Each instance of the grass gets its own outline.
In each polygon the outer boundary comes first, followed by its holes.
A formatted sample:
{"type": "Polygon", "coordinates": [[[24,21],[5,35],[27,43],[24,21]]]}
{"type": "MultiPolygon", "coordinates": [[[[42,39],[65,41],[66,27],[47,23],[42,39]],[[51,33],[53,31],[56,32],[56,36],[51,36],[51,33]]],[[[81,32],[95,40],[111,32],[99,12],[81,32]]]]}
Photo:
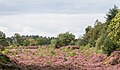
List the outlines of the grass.
{"type": "Polygon", "coordinates": [[[79,51],[81,54],[84,49],[84,47],[82,45],[79,49],[79,51]]]}
{"type": "Polygon", "coordinates": [[[3,51],[0,50],[1,53],[5,54],[9,53],[9,49],[6,49],[3,51]]]}
{"type": "Polygon", "coordinates": [[[41,56],[39,57],[45,57],[45,54],[43,53],[38,54],[41,56]]]}
{"type": "Polygon", "coordinates": [[[55,50],[51,50],[50,53],[51,55],[55,55],[56,54],[55,50]]]}
{"type": "Polygon", "coordinates": [[[18,53],[13,53],[14,58],[17,54],[18,53]]]}
{"type": "Polygon", "coordinates": [[[48,65],[52,63],[49,61],[47,61],[46,64],[48,64],[48,65]]]}
{"type": "Polygon", "coordinates": [[[74,55],[75,57],[76,53],[73,49],[69,54],[69,56],[73,57],[74,55]]]}

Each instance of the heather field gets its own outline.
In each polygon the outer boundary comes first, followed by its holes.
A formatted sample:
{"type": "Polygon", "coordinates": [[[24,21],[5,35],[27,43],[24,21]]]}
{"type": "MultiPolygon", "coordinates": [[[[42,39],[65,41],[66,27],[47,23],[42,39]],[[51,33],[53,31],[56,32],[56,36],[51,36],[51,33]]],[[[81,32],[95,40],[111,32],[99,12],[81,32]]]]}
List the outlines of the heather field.
{"type": "MultiPolygon", "coordinates": [[[[120,64],[112,64],[109,62],[111,58],[115,57],[115,56],[111,56],[107,57],[106,55],[101,52],[103,51],[94,51],[96,50],[95,48],[81,47],[79,49],[77,48],[71,48],[75,46],[70,46],[62,47],[58,49],[54,49],[53,47],[42,46],[44,47],[32,48],[28,47],[27,49],[19,48],[6,49],[3,53],[7,55],[7,56],[11,58],[10,59],[14,60],[14,67],[16,67],[17,68],[13,68],[11,67],[12,70],[20,68],[18,69],[23,70],[120,70],[120,64]]],[[[13,63],[9,64],[8,63],[8,68],[10,68],[10,65],[13,63]]],[[[114,54],[116,55],[116,53],[114,54]]],[[[118,54],[118,51],[117,52],[118,54]]],[[[119,53],[120,55],[120,52],[119,53]]]]}

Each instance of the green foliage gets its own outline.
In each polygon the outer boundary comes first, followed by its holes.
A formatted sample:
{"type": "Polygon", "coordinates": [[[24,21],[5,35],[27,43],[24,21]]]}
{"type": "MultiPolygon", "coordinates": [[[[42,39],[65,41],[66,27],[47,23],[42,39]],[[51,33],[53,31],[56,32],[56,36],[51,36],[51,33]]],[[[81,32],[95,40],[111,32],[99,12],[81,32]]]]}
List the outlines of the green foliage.
{"type": "Polygon", "coordinates": [[[19,35],[21,34],[16,33],[15,32],[14,37],[13,43],[18,46],[23,45],[23,38],[19,35]]]}
{"type": "Polygon", "coordinates": [[[51,64],[51,62],[49,61],[47,61],[46,64],[51,64]]]}
{"type": "Polygon", "coordinates": [[[0,32],[0,49],[3,51],[5,47],[7,47],[9,44],[6,38],[5,32],[4,34],[1,30],[0,32]]]}
{"type": "Polygon", "coordinates": [[[73,33],[65,32],[67,33],[62,33],[57,36],[57,38],[51,40],[52,47],[53,46],[56,48],[60,48],[61,46],[65,46],[74,44],[75,39],[75,35],[71,34],[73,33]]]}
{"type": "Polygon", "coordinates": [[[81,53],[84,49],[84,46],[80,46],[79,50],[81,53]]]}
{"type": "Polygon", "coordinates": [[[81,45],[84,46],[88,44],[88,42],[91,46],[95,46],[96,40],[99,38],[101,29],[103,28],[103,24],[97,20],[95,23],[95,26],[93,28],[90,26],[89,26],[85,29],[86,33],[85,31],[86,35],[85,33],[84,36],[79,39],[78,38],[77,45],[78,43],[81,47],[81,45]]]}
{"type": "Polygon", "coordinates": [[[9,49],[5,49],[5,50],[1,52],[4,54],[5,54],[9,53],[9,49]]]}
{"type": "Polygon", "coordinates": [[[56,54],[55,50],[51,50],[50,52],[53,56],[54,55],[56,54]]]}
{"type": "Polygon", "coordinates": [[[108,23],[108,25],[110,21],[115,17],[118,12],[118,8],[115,4],[114,6],[111,10],[110,8],[109,11],[106,15],[107,17],[106,18],[108,23]]]}
{"type": "Polygon", "coordinates": [[[75,40],[75,35],[71,34],[73,33],[65,32],[67,33],[62,33],[58,35],[58,39],[59,39],[62,46],[66,46],[70,44],[70,42],[75,40]]]}
{"type": "Polygon", "coordinates": [[[44,37],[40,36],[37,40],[36,38],[37,44],[38,45],[49,45],[51,40],[51,38],[50,37],[46,38],[48,37],[44,37]]]}
{"type": "Polygon", "coordinates": [[[119,46],[120,46],[120,10],[119,12],[116,16],[116,17],[112,19],[109,26],[108,25],[108,30],[107,31],[109,32],[107,36],[115,43],[119,46]]]}
{"type": "Polygon", "coordinates": [[[39,57],[44,57],[46,55],[43,53],[38,54],[41,56],[39,57]]]}
{"type": "Polygon", "coordinates": [[[30,45],[31,46],[35,46],[37,42],[36,41],[35,39],[31,38],[29,39],[30,45]]]}
{"type": "Polygon", "coordinates": [[[111,53],[112,52],[118,48],[120,48],[120,11],[111,21],[109,25],[108,24],[107,33],[108,31],[107,38],[109,39],[105,39],[104,43],[104,47],[103,50],[106,54],[110,55],[111,53]]]}
{"type": "Polygon", "coordinates": [[[0,64],[1,62],[4,63],[8,63],[7,59],[8,60],[5,56],[0,56],[0,64]]]}
{"type": "Polygon", "coordinates": [[[69,49],[65,47],[66,48],[63,48],[64,53],[65,52],[69,51],[69,49]]]}
{"type": "Polygon", "coordinates": [[[56,48],[58,48],[63,45],[60,44],[60,40],[57,38],[51,40],[51,45],[56,48]]]}
{"type": "Polygon", "coordinates": [[[12,44],[10,45],[23,46],[42,46],[43,44],[43,46],[47,45],[51,45],[50,44],[55,47],[58,48],[62,46],[70,45],[74,45],[75,43],[75,37],[72,33],[66,32],[67,33],[62,33],[57,36],[56,38],[52,37],[44,37],[36,35],[37,36],[33,35],[29,35],[31,36],[25,35],[27,36],[23,35],[21,36],[20,34],[16,33],[15,32],[14,36],[8,38],[8,41],[12,44]]]}
{"type": "Polygon", "coordinates": [[[98,51],[102,49],[104,52],[105,53],[109,55],[112,52],[117,49],[120,48],[120,12],[118,8],[114,5],[114,8],[110,9],[108,13],[106,14],[107,18],[106,16],[106,22],[104,23],[102,23],[97,20],[96,21],[94,27],[89,26],[85,29],[85,33],[84,36],[77,40],[77,45],[79,44],[81,46],[89,45],[90,46],[96,47],[97,52],[98,51]],[[104,46],[103,48],[101,47],[104,46]]]}
{"type": "Polygon", "coordinates": [[[88,26],[85,30],[86,34],[87,33],[93,28],[90,26],[88,26]]]}
{"type": "Polygon", "coordinates": [[[28,46],[32,43],[28,40],[30,39],[25,39],[23,42],[24,47],[25,46],[28,46]]]}
{"type": "Polygon", "coordinates": [[[116,48],[116,44],[114,44],[112,40],[108,38],[106,38],[103,45],[105,46],[102,48],[105,54],[106,53],[108,55],[110,55],[116,48]]]}
{"type": "Polygon", "coordinates": [[[82,46],[84,46],[88,43],[86,38],[84,37],[79,37],[75,43],[75,45],[82,46]]]}
{"type": "Polygon", "coordinates": [[[100,36],[97,40],[95,46],[97,49],[98,50],[100,50],[103,43],[102,40],[103,42],[103,36],[100,36]]]}
{"type": "Polygon", "coordinates": [[[35,53],[35,52],[33,52],[32,54],[34,57],[35,53]]]}
{"type": "Polygon", "coordinates": [[[75,41],[72,40],[69,45],[75,45],[75,41]]]}
{"type": "Polygon", "coordinates": [[[72,57],[76,55],[76,53],[73,49],[69,54],[69,56],[73,56],[72,57]]]}
{"type": "Polygon", "coordinates": [[[6,38],[8,39],[8,40],[11,45],[22,46],[40,46],[45,45],[43,46],[48,45],[49,45],[51,40],[52,39],[55,37],[45,37],[37,35],[29,35],[31,36],[25,35],[27,36],[23,35],[21,36],[20,34],[16,33],[15,32],[14,36],[6,38]]]}

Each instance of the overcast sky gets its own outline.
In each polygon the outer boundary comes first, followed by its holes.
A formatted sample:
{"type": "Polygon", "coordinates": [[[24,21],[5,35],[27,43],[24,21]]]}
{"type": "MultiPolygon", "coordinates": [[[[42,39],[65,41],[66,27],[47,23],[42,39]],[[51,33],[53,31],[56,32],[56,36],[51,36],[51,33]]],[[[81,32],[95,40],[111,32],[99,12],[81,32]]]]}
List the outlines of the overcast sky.
{"type": "Polygon", "coordinates": [[[57,34],[69,31],[76,35],[76,38],[84,33],[84,29],[89,25],[93,26],[96,19],[100,19],[98,20],[104,22],[105,20],[104,18],[109,9],[113,7],[114,4],[120,7],[120,1],[118,0],[0,0],[0,31],[1,31],[5,32],[7,36],[11,36],[15,33],[20,33],[21,35],[25,34],[24,35],[28,34],[29,35],[33,35],[52,36],[56,36],[57,34]]]}

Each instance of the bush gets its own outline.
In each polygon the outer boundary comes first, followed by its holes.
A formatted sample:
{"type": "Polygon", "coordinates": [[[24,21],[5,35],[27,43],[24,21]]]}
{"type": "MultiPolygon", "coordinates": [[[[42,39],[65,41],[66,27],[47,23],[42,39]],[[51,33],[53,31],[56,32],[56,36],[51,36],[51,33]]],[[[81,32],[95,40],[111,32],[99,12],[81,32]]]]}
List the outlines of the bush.
{"type": "Polygon", "coordinates": [[[73,57],[74,56],[76,55],[75,51],[71,51],[69,54],[69,56],[73,57]]]}
{"type": "Polygon", "coordinates": [[[1,30],[0,32],[0,48],[2,51],[6,48],[5,47],[9,46],[9,44],[6,38],[5,32],[4,34],[1,30]]]}
{"type": "Polygon", "coordinates": [[[101,41],[103,41],[103,37],[101,35],[97,40],[95,46],[97,49],[95,50],[101,50],[101,47],[103,42],[101,41]]]}
{"type": "Polygon", "coordinates": [[[73,33],[65,32],[67,33],[62,33],[57,36],[58,37],[51,40],[51,45],[55,47],[55,48],[59,48],[63,46],[72,45],[76,44],[74,43],[75,39],[75,35],[71,34],[73,33]]]}
{"type": "Polygon", "coordinates": [[[52,39],[51,42],[51,46],[55,47],[56,48],[60,48],[61,45],[59,39],[57,37],[56,39],[52,39]]]}
{"type": "Polygon", "coordinates": [[[117,47],[116,44],[114,44],[112,40],[108,38],[107,37],[104,41],[103,45],[105,46],[102,48],[105,54],[109,55],[108,56],[115,50],[116,50],[117,47]]]}
{"type": "Polygon", "coordinates": [[[54,55],[56,54],[55,50],[51,50],[50,52],[53,56],[54,55]]]}

